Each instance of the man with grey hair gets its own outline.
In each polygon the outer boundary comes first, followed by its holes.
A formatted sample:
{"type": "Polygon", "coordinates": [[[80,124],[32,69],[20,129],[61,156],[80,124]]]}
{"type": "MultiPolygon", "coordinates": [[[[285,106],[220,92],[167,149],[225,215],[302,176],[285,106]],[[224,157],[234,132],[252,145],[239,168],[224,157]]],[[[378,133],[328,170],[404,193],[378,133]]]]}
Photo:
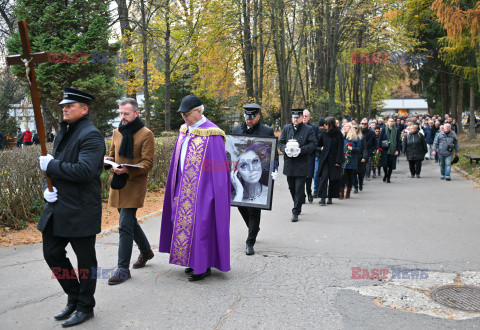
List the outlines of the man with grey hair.
{"type": "Polygon", "coordinates": [[[153,132],[145,127],[139,116],[138,104],[135,99],[126,98],[119,102],[119,113],[121,120],[119,128],[114,130],[109,155],[106,159],[122,165],[114,167],[109,198],[109,206],[117,208],[120,215],[119,224],[119,231],[118,268],[107,283],[113,285],[122,283],[131,277],[129,269],[133,245],[134,240],[140,251],[140,255],[132,267],[135,269],[144,267],[147,261],[153,258],[153,252],[147,237],[138,223],[136,216],[137,209],[143,207],[147,187],[148,173],[153,166],[155,144],[153,132]]]}
{"type": "Polygon", "coordinates": [[[434,140],[436,131],[433,120],[429,120],[428,124],[424,129],[424,134],[427,146],[427,152],[425,156],[425,157],[428,161],[432,156],[432,147],[434,140]]]}
{"type": "Polygon", "coordinates": [[[444,130],[439,133],[435,139],[433,145],[433,154],[434,156],[438,153],[439,158],[441,175],[441,179],[451,180],[450,176],[453,154],[455,151],[455,156],[458,157],[459,148],[457,135],[451,129],[451,125],[447,123],[444,126],[444,130]]]}

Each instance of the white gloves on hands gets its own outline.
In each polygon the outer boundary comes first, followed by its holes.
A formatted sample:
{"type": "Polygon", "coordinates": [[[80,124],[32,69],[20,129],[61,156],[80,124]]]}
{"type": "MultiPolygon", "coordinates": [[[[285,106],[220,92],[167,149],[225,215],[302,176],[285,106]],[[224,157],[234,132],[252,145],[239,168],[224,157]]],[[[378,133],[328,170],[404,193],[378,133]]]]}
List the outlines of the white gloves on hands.
{"type": "Polygon", "coordinates": [[[292,157],[292,153],[291,155],[290,150],[285,150],[285,154],[289,157],[292,157]]]}
{"type": "Polygon", "coordinates": [[[54,186],[53,188],[53,192],[50,192],[47,187],[47,190],[46,188],[43,195],[45,200],[50,203],[52,203],[56,202],[58,198],[57,194],[57,190],[54,186]]]}
{"type": "Polygon", "coordinates": [[[300,155],[301,151],[300,147],[296,152],[293,153],[291,157],[298,157],[300,155]]]}
{"type": "Polygon", "coordinates": [[[52,155],[48,154],[45,156],[41,156],[39,157],[40,167],[42,171],[46,171],[48,165],[50,161],[54,159],[52,155]]]}
{"type": "Polygon", "coordinates": [[[278,170],[277,170],[271,173],[271,175],[272,179],[275,180],[277,179],[278,174],[278,170]]]}

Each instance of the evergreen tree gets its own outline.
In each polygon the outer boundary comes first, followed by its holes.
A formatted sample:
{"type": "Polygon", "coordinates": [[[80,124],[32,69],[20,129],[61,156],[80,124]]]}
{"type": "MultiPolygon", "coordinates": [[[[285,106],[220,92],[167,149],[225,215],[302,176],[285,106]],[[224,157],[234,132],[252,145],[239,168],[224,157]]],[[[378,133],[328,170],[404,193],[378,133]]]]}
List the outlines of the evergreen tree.
{"type": "MultiPolygon", "coordinates": [[[[106,53],[116,53],[120,47],[119,43],[109,44],[111,19],[108,6],[109,1],[95,0],[56,0],[47,2],[42,0],[18,0],[18,5],[15,12],[19,20],[26,20],[29,28],[29,33],[32,52],[48,51],[60,52],[64,54],[81,53],[88,53],[86,60],[79,60],[67,55],[61,55],[62,63],[47,63],[43,63],[36,66],[36,73],[46,128],[57,127],[58,122],[62,120],[61,108],[58,104],[62,97],[62,90],[64,86],[74,87],[92,93],[96,98],[90,111],[90,119],[104,132],[109,129],[107,122],[116,116],[116,100],[122,95],[122,90],[115,81],[116,67],[115,61],[92,62],[91,54],[95,52],[106,53]]],[[[22,52],[20,38],[18,32],[7,41],[7,46],[9,54],[17,54],[22,52]]],[[[15,66],[14,73],[20,77],[25,77],[25,70],[20,66],[15,66]]]]}

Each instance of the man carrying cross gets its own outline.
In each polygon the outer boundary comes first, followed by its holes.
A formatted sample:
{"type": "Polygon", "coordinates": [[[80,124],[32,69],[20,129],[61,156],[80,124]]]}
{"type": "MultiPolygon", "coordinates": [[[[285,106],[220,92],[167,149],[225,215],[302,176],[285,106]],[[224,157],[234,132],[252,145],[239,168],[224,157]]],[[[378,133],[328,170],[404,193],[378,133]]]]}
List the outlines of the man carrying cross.
{"type": "Polygon", "coordinates": [[[44,258],[68,297],[67,306],[54,317],[58,320],[69,319],[61,325],[66,328],[79,324],[93,317],[93,309],[95,305],[94,293],[96,288],[97,264],[95,245],[96,236],[101,230],[101,216],[102,212],[100,175],[103,169],[103,159],[106,150],[103,137],[99,130],[90,122],[88,114],[94,97],[90,94],[67,86],[64,90],[64,99],[59,103],[63,105],[63,122],[59,123],[61,128],[55,140],[52,155],[40,156],[40,167],[52,179],[53,192],[48,191],[45,184],[44,198],[47,202],[37,227],[42,233],[44,258]],[[78,261],[78,271],[73,268],[65,249],[68,244],[72,246],[78,261]]]}

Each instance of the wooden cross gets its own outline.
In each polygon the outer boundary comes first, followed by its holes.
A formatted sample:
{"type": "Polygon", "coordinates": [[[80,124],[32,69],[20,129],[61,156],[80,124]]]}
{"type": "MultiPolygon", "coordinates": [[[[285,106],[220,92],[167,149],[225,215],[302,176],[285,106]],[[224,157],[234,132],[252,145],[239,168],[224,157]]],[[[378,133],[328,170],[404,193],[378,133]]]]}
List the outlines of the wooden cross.
{"type": "MultiPolygon", "coordinates": [[[[6,58],[7,65],[24,65],[26,70],[26,75],[28,80],[34,113],[35,120],[37,131],[40,141],[42,155],[47,155],[47,151],[45,141],[45,131],[42,114],[34,67],[33,64],[47,62],[48,60],[48,52],[31,53],[31,50],[26,21],[19,21],[18,24],[23,53],[19,55],[13,55],[6,58]]],[[[51,179],[47,176],[47,183],[49,191],[53,191],[51,179]]]]}

